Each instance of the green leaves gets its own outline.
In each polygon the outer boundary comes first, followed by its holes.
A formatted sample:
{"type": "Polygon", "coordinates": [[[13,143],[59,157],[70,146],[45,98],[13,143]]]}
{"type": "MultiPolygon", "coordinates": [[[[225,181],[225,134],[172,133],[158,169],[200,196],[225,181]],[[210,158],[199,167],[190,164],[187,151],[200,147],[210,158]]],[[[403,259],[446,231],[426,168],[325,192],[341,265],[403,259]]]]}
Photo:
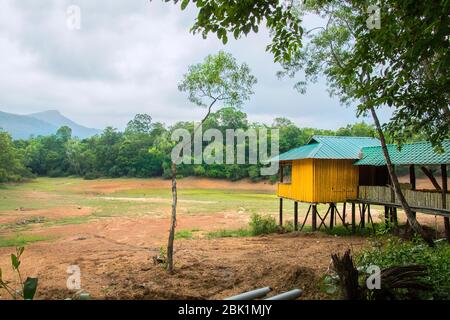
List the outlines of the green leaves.
{"type": "MultiPolygon", "coordinates": [[[[388,238],[387,241],[376,243],[372,247],[362,250],[356,257],[356,262],[357,266],[365,269],[369,266],[374,265],[379,266],[382,270],[394,266],[423,265],[427,267],[428,271],[428,275],[422,279],[433,287],[433,291],[429,292],[423,292],[415,298],[427,300],[431,299],[438,300],[448,300],[450,297],[450,284],[449,280],[450,268],[450,246],[444,242],[438,242],[435,248],[431,248],[420,240],[410,241],[404,241],[397,238],[388,238]]],[[[396,298],[402,298],[405,292],[400,290],[396,294],[400,295],[396,298]]]]}
{"type": "Polygon", "coordinates": [[[17,270],[19,267],[21,263],[17,256],[13,254],[11,254],[11,263],[14,270],[17,270]]]}
{"type": "Polygon", "coordinates": [[[7,182],[14,182],[21,181],[31,176],[31,173],[28,168],[25,167],[23,159],[23,153],[14,144],[10,135],[3,131],[0,127],[0,183],[7,182]]]}
{"type": "Polygon", "coordinates": [[[190,1],[191,0],[183,0],[181,4],[181,9],[184,10],[185,10],[190,1]]]}
{"type": "Polygon", "coordinates": [[[36,278],[27,278],[24,284],[23,288],[23,296],[24,300],[33,300],[36,292],[37,290],[38,283],[38,279],[36,278]]]}
{"type": "Polygon", "coordinates": [[[11,264],[13,268],[13,270],[18,271],[19,268],[21,263],[20,258],[21,257],[23,253],[25,248],[23,247],[17,247],[16,250],[16,254],[11,254],[11,264]]]}
{"type": "Polygon", "coordinates": [[[228,41],[227,33],[226,29],[222,28],[219,28],[217,32],[217,35],[220,40],[222,40],[223,44],[226,44],[228,41]]]}
{"type": "MultiPolygon", "coordinates": [[[[207,56],[202,63],[195,64],[188,68],[188,72],[178,86],[180,91],[188,93],[188,97],[191,102],[199,106],[211,108],[214,104],[220,102],[232,106],[240,107],[253,93],[253,86],[257,81],[255,77],[251,74],[250,69],[246,64],[238,64],[236,60],[231,54],[221,51],[218,54],[207,56]]],[[[218,33],[220,34],[224,41],[227,41],[226,33],[226,29],[219,29],[218,33]]]]}
{"type": "MultiPolygon", "coordinates": [[[[450,23],[450,1],[419,2],[412,0],[395,0],[379,4],[381,11],[381,29],[370,30],[367,26],[367,4],[366,0],[348,1],[328,1],[307,3],[306,10],[325,16],[328,21],[326,27],[312,30],[306,34],[311,38],[306,46],[297,51],[295,45],[294,33],[283,30],[275,34],[273,43],[268,47],[274,54],[275,60],[283,63],[283,70],[279,75],[293,77],[300,71],[304,71],[306,81],[299,81],[295,87],[301,92],[305,93],[305,82],[315,82],[321,76],[326,76],[330,94],[339,97],[342,103],[347,104],[353,102],[359,103],[357,107],[357,116],[365,114],[370,107],[379,108],[390,107],[393,113],[392,117],[384,128],[392,139],[390,142],[402,143],[418,139],[431,141],[436,147],[450,136],[450,112],[448,102],[450,91],[450,52],[448,48],[448,27],[450,23]]],[[[271,19],[283,19],[282,15],[271,19]]]]}
{"type": "Polygon", "coordinates": [[[16,299],[21,296],[25,300],[32,300],[36,294],[38,283],[38,279],[28,277],[23,283],[20,269],[21,261],[21,257],[24,252],[25,248],[23,247],[16,247],[16,254],[11,254],[11,265],[13,270],[17,275],[20,285],[20,289],[16,289],[9,286],[2,278],[2,271],[0,267],[0,289],[4,289],[11,297],[12,299],[16,299]]]}
{"type": "Polygon", "coordinates": [[[17,250],[17,255],[20,257],[23,253],[25,249],[24,247],[18,247],[17,250]]]}

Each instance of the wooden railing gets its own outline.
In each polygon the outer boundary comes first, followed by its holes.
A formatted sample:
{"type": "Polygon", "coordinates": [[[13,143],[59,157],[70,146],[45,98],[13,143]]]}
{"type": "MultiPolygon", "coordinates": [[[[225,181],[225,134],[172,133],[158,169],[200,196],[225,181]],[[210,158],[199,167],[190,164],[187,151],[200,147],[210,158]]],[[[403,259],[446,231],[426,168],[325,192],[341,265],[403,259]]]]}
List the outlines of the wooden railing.
{"type": "MultiPolygon", "coordinates": [[[[407,201],[410,206],[434,209],[442,209],[442,195],[440,192],[432,191],[416,191],[404,189],[403,192],[407,201]]],[[[375,186],[359,186],[358,197],[359,200],[371,201],[381,203],[389,203],[400,204],[393,191],[391,187],[375,186]]],[[[450,192],[446,196],[446,203],[450,205],[450,192]]]]}

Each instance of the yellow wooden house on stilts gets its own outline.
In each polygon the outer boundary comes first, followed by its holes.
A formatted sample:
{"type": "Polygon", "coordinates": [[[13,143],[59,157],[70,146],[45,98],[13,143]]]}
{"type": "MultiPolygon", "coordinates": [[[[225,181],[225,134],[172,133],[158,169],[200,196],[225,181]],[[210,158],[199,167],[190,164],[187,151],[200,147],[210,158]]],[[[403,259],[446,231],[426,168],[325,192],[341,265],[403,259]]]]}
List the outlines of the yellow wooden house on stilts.
{"type": "MultiPolygon", "coordinates": [[[[313,136],[307,144],[284,153],[272,160],[280,163],[280,180],[278,185],[277,194],[280,199],[280,224],[283,225],[283,200],[294,200],[294,228],[298,231],[298,203],[308,203],[309,208],[300,229],[304,227],[310,214],[313,232],[323,227],[332,229],[339,218],[347,229],[350,224],[354,233],[357,227],[364,228],[366,223],[373,223],[370,208],[371,204],[385,207],[385,220],[397,223],[397,208],[401,207],[391,185],[382,150],[378,139],[366,137],[313,136]],[[346,203],[351,204],[351,224],[346,221],[346,203]],[[327,210],[319,213],[318,204],[327,204],[327,210]],[[356,225],[356,210],[359,210],[359,226],[356,225]],[[342,203],[342,207],[338,209],[337,203],[342,203]]],[[[450,230],[449,223],[450,211],[447,205],[450,201],[447,189],[447,166],[450,162],[450,139],[442,143],[444,152],[438,154],[428,142],[421,142],[404,145],[400,151],[396,145],[389,145],[388,149],[395,166],[409,166],[410,176],[410,183],[406,185],[404,193],[414,212],[444,216],[446,235],[450,242],[450,230]],[[437,190],[419,190],[416,187],[415,169],[418,165],[429,178],[437,190]],[[428,168],[440,166],[442,182],[440,187],[428,168]]]]}
{"type": "MultiPolygon", "coordinates": [[[[321,225],[325,224],[325,220],[329,214],[334,218],[336,212],[343,220],[344,218],[337,209],[336,203],[344,203],[349,199],[356,199],[360,177],[359,173],[360,169],[352,164],[359,158],[362,147],[380,146],[379,140],[374,138],[360,137],[318,136],[313,136],[309,143],[305,145],[282,154],[277,159],[280,164],[280,181],[278,185],[277,195],[280,199],[280,223],[282,224],[283,199],[293,200],[295,205],[295,217],[294,222],[296,230],[298,226],[298,202],[310,204],[307,216],[312,213],[312,229],[317,230],[317,218],[319,218],[321,225]],[[318,212],[317,205],[322,203],[329,204],[328,212],[322,215],[318,212]]],[[[333,228],[333,218],[330,222],[330,227],[333,228]]]]}

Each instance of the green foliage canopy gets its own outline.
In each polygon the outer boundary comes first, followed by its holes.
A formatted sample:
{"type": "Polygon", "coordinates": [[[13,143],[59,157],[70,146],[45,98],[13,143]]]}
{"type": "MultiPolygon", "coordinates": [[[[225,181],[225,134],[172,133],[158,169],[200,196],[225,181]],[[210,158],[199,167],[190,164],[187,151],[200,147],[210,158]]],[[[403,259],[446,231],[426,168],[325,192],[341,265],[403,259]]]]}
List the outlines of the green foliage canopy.
{"type": "Polygon", "coordinates": [[[203,62],[190,66],[187,73],[184,76],[178,87],[180,91],[188,93],[189,101],[199,106],[206,107],[210,107],[217,102],[221,102],[226,105],[240,107],[253,93],[252,87],[257,81],[255,77],[250,73],[250,69],[246,63],[239,65],[234,57],[228,53],[221,51],[217,54],[213,55],[208,55],[203,62]]]}

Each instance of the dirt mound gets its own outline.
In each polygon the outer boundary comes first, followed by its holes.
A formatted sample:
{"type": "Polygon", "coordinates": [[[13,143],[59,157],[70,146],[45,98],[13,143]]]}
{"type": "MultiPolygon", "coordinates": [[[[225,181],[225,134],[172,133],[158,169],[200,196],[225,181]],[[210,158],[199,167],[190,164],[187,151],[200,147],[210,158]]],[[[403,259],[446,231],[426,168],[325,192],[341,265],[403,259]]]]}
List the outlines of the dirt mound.
{"type": "MultiPolygon", "coordinates": [[[[318,299],[327,297],[320,289],[321,280],[329,266],[331,253],[340,252],[351,247],[355,250],[359,250],[366,240],[359,238],[343,238],[325,236],[317,233],[309,235],[301,234],[277,235],[265,237],[206,240],[194,240],[178,241],[175,258],[176,270],[175,275],[168,275],[162,265],[153,265],[149,254],[141,257],[141,261],[134,259],[129,260],[127,271],[117,269],[108,273],[109,281],[105,295],[99,298],[115,299],[221,299],[258,288],[269,286],[273,288],[273,295],[297,288],[302,289],[304,293],[301,299],[318,299]]],[[[107,270],[112,270],[110,264],[107,270]]]]}

